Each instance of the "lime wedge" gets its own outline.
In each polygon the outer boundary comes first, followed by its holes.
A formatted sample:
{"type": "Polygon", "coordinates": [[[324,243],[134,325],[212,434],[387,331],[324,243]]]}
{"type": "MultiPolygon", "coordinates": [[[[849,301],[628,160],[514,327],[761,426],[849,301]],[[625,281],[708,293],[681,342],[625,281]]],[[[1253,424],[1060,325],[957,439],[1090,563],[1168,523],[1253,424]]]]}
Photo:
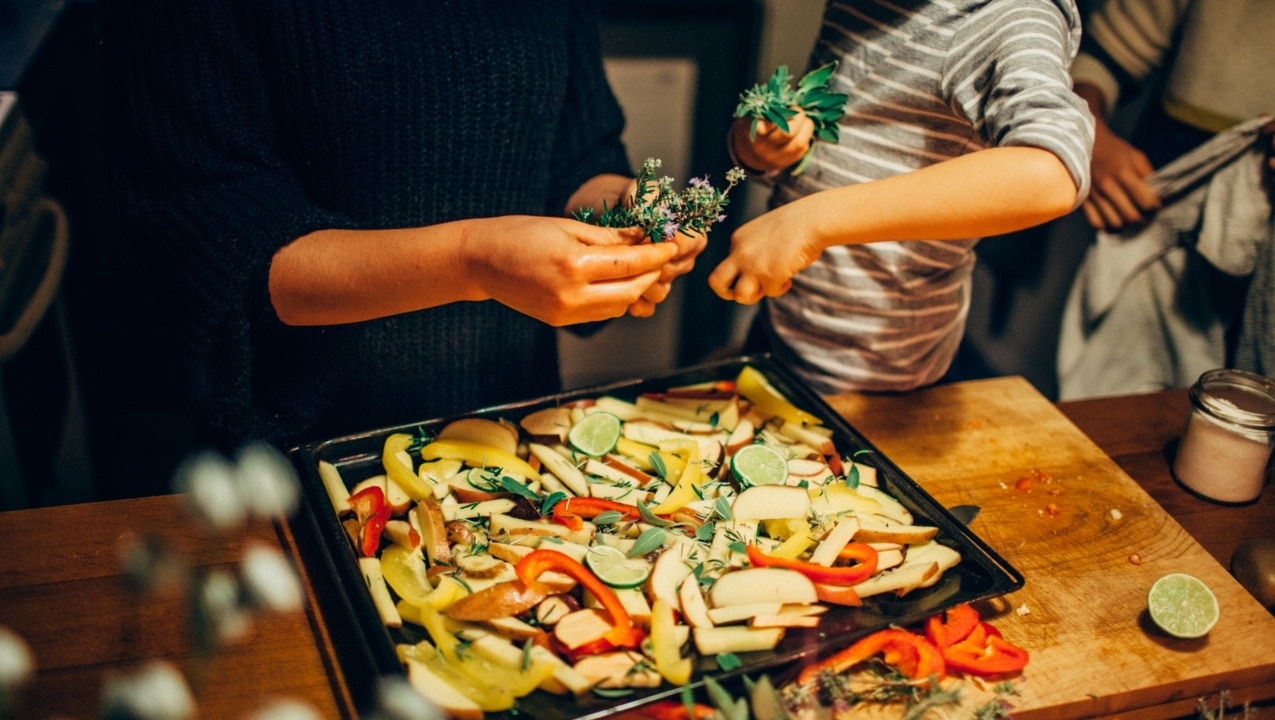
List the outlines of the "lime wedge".
{"type": "Polygon", "coordinates": [[[579,452],[594,457],[600,457],[614,450],[622,433],[622,424],[620,418],[608,412],[594,412],[584,417],[570,428],[567,438],[571,446],[579,452]]]}
{"type": "Polygon", "coordinates": [[[1204,582],[1193,576],[1182,573],[1169,573],[1157,579],[1150,588],[1147,599],[1148,609],[1151,620],[1161,629],[1172,636],[1182,638],[1198,638],[1208,633],[1216,623],[1220,614],[1219,606],[1215,595],[1204,582]]]}
{"type": "Polygon", "coordinates": [[[733,454],[731,461],[731,470],[738,482],[746,488],[756,485],[785,484],[789,475],[787,460],[779,451],[765,444],[755,443],[741,448],[733,454]]]}
{"type": "Polygon", "coordinates": [[[650,563],[641,558],[630,558],[618,548],[605,545],[596,545],[590,547],[585,556],[585,562],[589,569],[603,582],[609,586],[617,588],[631,588],[639,586],[646,581],[650,573],[650,563]]]}

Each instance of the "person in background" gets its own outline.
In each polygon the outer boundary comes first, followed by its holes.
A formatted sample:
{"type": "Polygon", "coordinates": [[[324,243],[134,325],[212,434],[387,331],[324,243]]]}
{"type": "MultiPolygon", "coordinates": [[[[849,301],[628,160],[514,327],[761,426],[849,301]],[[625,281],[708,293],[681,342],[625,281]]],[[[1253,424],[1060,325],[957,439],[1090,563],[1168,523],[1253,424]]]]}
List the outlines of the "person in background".
{"type": "Polygon", "coordinates": [[[123,219],[154,277],[156,300],[168,314],[171,347],[201,429],[198,445],[230,449],[255,439],[283,446],[454,414],[559,390],[555,327],[653,313],[675,277],[690,270],[705,238],[678,236],[675,243],[643,243],[640,231],[602,229],[567,218],[575,208],[618,202],[633,190],[632,175],[620,137],[624,119],[603,74],[596,9],[586,0],[454,0],[424,3],[264,3],[253,0],[112,0],[104,8],[109,77],[116,83],[109,126],[123,219]]]}
{"type": "Polygon", "coordinates": [[[708,282],[719,296],[748,305],[769,298],[756,320],[775,354],[821,392],[909,390],[942,380],[961,341],[968,306],[976,239],[1039,224],[1072,211],[1087,196],[1093,120],[1071,88],[1068,70],[1081,38],[1078,10],[1070,0],[960,0],[954,3],[914,3],[905,8],[878,0],[829,1],[809,67],[838,62],[829,90],[849,95],[836,146],[818,142],[803,173],[785,172],[807,152],[810,119],[795,117],[788,134],[765,125],[750,141],[748,118],[736,121],[729,139],[740,163],[758,172],[777,173],[770,211],[735,230],[730,255],[713,270],[708,282]]]}
{"type": "Polygon", "coordinates": [[[1086,102],[1096,118],[1091,190],[1082,207],[1087,221],[1097,230],[1117,231],[1144,223],[1160,206],[1160,199],[1146,180],[1156,170],[1219,133],[1260,114],[1275,112],[1275,72],[1270,43],[1275,34],[1275,12],[1262,0],[1107,0],[1095,6],[1086,23],[1081,52],[1072,69],[1075,90],[1086,102]],[[1137,97],[1152,79],[1160,83],[1128,140],[1112,130],[1106,121],[1122,102],[1137,97]]]}
{"type": "Polygon", "coordinates": [[[1272,213],[1272,124],[1262,119],[1275,110],[1275,64],[1271,63],[1270,39],[1275,33],[1275,12],[1259,0],[1104,0],[1088,16],[1082,50],[1072,70],[1076,90],[1097,117],[1091,191],[1082,206],[1085,219],[1096,231],[1072,286],[1064,310],[1058,348],[1059,396],[1064,399],[1188,386],[1205,370],[1231,366],[1266,374],[1275,373],[1275,225],[1272,213]],[[1129,100],[1146,95],[1146,105],[1127,139],[1111,129],[1106,120],[1129,100]],[[1187,184],[1196,165],[1214,169],[1187,184]]]}

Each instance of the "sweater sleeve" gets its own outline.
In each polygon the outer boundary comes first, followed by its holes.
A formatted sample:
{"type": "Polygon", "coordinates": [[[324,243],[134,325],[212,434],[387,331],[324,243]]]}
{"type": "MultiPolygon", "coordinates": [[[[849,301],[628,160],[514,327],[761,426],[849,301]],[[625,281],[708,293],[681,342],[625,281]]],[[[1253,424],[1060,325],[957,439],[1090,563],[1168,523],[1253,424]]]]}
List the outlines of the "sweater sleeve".
{"type": "Polygon", "coordinates": [[[1174,45],[1178,27],[1192,0],[1108,0],[1099,5],[1086,19],[1083,53],[1072,69],[1073,78],[1078,82],[1087,82],[1102,90],[1108,109],[1116,107],[1121,95],[1131,96],[1140,84],[1165,62],[1174,45]]]}
{"type": "Polygon", "coordinates": [[[954,39],[943,82],[949,97],[979,132],[987,146],[1025,146],[1042,148],[1055,154],[1068,170],[1077,188],[1076,208],[1088,194],[1094,127],[1093,117],[1084,102],[1072,91],[1069,67],[1078,47],[1079,27],[1071,2],[1061,3],[1036,0],[1029,2],[990,3],[967,20],[954,39]]]}
{"type": "Polygon", "coordinates": [[[556,135],[557,150],[554,155],[552,184],[548,212],[552,214],[563,214],[569,196],[587,180],[600,174],[633,175],[621,136],[626,121],[605,75],[599,31],[599,15],[594,3],[586,0],[571,2],[571,20],[566,41],[570,66],[566,96],[556,135]]]}
{"type": "MultiPolygon", "coordinates": [[[[252,396],[252,336],[266,325],[285,333],[268,300],[267,277],[274,252],[292,240],[320,228],[350,226],[347,220],[310,203],[273,148],[271,112],[242,19],[235,16],[234,3],[217,0],[164,1],[124,0],[108,4],[104,15],[108,76],[122,85],[110,114],[121,217],[153,274],[172,318],[176,356],[183,361],[197,410],[214,426],[220,417],[243,417],[249,408],[223,406],[252,396]]],[[[230,434],[271,438],[281,434],[270,428],[257,427],[230,434]]]]}

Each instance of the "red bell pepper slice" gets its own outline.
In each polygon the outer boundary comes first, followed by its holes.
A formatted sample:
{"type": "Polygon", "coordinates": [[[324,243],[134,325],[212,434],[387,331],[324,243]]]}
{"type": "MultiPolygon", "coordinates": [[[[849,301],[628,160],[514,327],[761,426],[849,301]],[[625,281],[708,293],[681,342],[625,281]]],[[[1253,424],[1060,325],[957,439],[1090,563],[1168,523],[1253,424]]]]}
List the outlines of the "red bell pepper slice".
{"type": "Polygon", "coordinates": [[[580,530],[583,526],[583,518],[593,518],[605,512],[611,511],[620,512],[624,520],[638,520],[641,516],[636,506],[618,501],[603,498],[583,497],[573,497],[562,500],[554,505],[551,512],[552,520],[573,530],[580,530]]]}
{"type": "Polygon", "coordinates": [[[635,720],[639,718],[646,720],[708,720],[717,716],[714,707],[700,703],[694,703],[688,708],[687,703],[671,700],[662,700],[638,709],[634,714],[620,716],[625,720],[635,720]]]}
{"type": "Polygon", "coordinates": [[[980,614],[970,603],[961,603],[927,619],[926,626],[926,634],[932,643],[941,649],[948,647],[963,640],[971,634],[980,623],[980,614]]]}
{"type": "Polygon", "coordinates": [[[815,681],[821,673],[826,671],[840,673],[877,654],[882,654],[885,661],[910,678],[919,679],[934,677],[941,680],[946,676],[946,665],[939,649],[922,636],[896,628],[886,628],[864,637],[845,649],[818,662],[804,667],[798,677],[798,684],[807,684],[815,681]]]}
{"type": "Polygon", "coordinates": [[[349,502],[359,523],[359,550],[364,557],[373,557],[379,549],[381,536],[393,510],[386,501],[384,492],[379,486],[371,485],[350,496],[349,502]]]}
{"type": "Polygon", "coordinates": [[[533,585],[544,572],[555,571],[568,575],[577,581],[597,599],[612,619],[612,627],[603,638],[617,648],[637,648],[646,634],[642,630],[634,626],[631,618],[612,589],[601,581],[583,565],[566,554],[550,549],[536,549],[522,558],[515,564],[515,573],[524,584],[533,585]]]}
{"type": "Polygon", "coordinates": [[[1028,651],[1004,639],[997,628],[981,620],[978,625],[967,638],[942,650],[944,659],[948,667],[966,674],[989,677],[1011,674],[1022,670],[1030,660],[1028,651]]]}
{"type": "Polygon", "coordinates": [[[841,558],[849,557],[859,561],[854,565],[830,567],[799,560],[771,556],[764,553],[755,545],[748,545],[745,550],[750,563],[755,567],[776,567],[794,570],[809,578],[812,582],[833,585],[854,585],[867,579],[875,573],[878,560],[878,552],[872,547],[864,543],[850,543],[842,551],[841,558]]]}

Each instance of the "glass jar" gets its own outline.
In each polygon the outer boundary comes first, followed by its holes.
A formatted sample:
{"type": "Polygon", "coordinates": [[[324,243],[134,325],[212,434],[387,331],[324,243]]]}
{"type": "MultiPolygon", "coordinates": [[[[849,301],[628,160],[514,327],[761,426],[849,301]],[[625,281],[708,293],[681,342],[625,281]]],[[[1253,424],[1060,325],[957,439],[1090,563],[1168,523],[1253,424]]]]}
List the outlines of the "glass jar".
{"type": "Polygon", "coordinates": [[[1272,473],[1272,447],[1275,443],[1275,380],[1246,371],[1230,369],[1216,369],[1205,372],[1190,389],[1189,396],[1193,407],[1173,462],[1173,473],[1178,482],[1200,496],[1223,503],[1244,503],[1258,498],[1272,473]]]}

